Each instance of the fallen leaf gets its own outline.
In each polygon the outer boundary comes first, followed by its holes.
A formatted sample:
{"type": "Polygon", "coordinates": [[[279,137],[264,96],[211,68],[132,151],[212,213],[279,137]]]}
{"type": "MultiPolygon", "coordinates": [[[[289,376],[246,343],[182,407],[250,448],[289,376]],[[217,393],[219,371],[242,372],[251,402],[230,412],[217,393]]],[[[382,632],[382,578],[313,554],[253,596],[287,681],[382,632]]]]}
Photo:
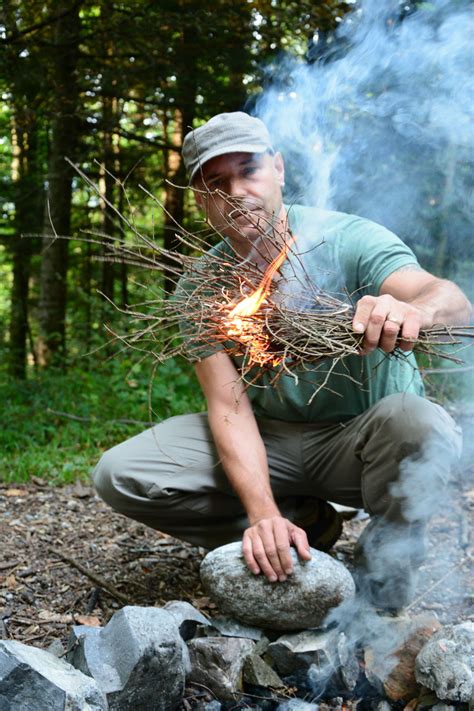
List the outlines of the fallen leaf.
{"type": "Polygon", "coordinates": [[[100,627],[101,625],[99,618],[95,616],[81,615],[76,615],[75,618],[76,622],[80,624],[95,627],[100,627]]]}
{"type": "Polygon", "coordinates": [[[9,590],[11,590],[15,589],[17,585],[17,581],[15,575],[11,574],[6,578],[5,582],[6,586],[9,590]]]}

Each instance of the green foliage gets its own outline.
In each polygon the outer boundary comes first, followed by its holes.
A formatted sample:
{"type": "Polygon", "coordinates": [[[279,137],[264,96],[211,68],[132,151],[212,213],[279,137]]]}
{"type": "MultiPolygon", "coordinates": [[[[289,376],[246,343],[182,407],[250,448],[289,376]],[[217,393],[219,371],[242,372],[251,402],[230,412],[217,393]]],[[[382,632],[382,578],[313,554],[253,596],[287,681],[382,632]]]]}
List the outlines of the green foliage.
{"type": "Polygon", "coordinates": [[[197,383],[188,364],[169,361],[157,369],[154,379],[150,384],[150,367],[134,367],[127,357],[98,363],[88,371],[77,366],[66,373],[50,370],[24,381],[5,378],[0,379],[0,400],[3,404],[0,437],[0,481],[13,482],[27,481],[33,476],[40,477],[51,483],[66,483],[78,478],[87,479],[101,452],[145,429],[148,422],[157,422],[171,416],[204,409],[204,402],[197,383]],[[121,420],[137,420],[137,424],[121,422],[121,420]]]}

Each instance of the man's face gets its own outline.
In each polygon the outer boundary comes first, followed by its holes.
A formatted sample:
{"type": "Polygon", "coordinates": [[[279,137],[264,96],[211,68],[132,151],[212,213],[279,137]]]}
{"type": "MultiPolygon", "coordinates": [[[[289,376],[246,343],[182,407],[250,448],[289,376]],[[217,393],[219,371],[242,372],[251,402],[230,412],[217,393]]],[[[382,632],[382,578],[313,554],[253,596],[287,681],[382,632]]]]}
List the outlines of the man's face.
{"type": "Polygon", "coordinates": [[[207,221],[220,233],[230,238],[235,247],[245,257],[259,241],[272,231],[272,227],[283,212],[281,188],[284,178],[284,169],[281,155],[255,154],[237,152],[215,157],[204,164],[194,184],[196,199],[206,214],[207,221]]]}

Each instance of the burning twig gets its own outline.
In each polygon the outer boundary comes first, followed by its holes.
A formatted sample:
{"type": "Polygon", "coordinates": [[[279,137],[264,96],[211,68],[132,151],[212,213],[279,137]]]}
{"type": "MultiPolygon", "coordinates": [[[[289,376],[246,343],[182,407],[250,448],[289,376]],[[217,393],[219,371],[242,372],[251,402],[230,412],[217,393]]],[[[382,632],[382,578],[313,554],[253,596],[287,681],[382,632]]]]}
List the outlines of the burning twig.
{"type": "MultiPolygon", "coordinates": [[[[142,303],[117,309],[128,316],[136,329],[123,334],[110,331],[118,341],[160,362],[178,355],[190,360],[199,359],[206,350],[223,349],[232,356],[240,357],[242,378],[253,382],[264,373],[272,370],[272,383],[283,374],[297,376],[295,370],[307,369],[325,360],[333,361],[330,370],[346,356],[359,354],[364,335],[353,331],[352,324],[354,310],[350,297],[344,298],[323,292],[312,282],[304,268],[304,253],[296,251],[297,237],[292,234],[287,224],[277,224],[273,215],[258,211],[258,215],[244,202],[217,191],[206,191],[206,200],[218,198],[224,203],[229,225],[236,231],[241,218],[253,225],[255,235],[249,248],[255,259],[243,259],[224,235],[209,227],[194,233],[177,225],[178,250],[167,250],[136,227],[135,220],[130,220],[114,210],[133,239],[116,239],[88,237],[88,241],[106,243],[106,253],[103,259],[166,272],[175,284],[185,275],[171,299],[159,287],[154,295],[149,285],[143,286],[147,297],[142,303]],[[216,235],[224,242],[226,248],[209,252],[216,235]]],[[[474,337],[474,327],[452,327],[438,325],[420,332],[413,349],[416,353],[463,363],[458,353],[465,345],[463,339],[474,337]]],[[[159,200],[145,190],[148,196],[167,214],[159,200]]],[[[389,357],[404,357],[403,351],[396,350],[389,357]]],[[[79,170],[90,187],[96,189],[93,183],[79,170]]]]}

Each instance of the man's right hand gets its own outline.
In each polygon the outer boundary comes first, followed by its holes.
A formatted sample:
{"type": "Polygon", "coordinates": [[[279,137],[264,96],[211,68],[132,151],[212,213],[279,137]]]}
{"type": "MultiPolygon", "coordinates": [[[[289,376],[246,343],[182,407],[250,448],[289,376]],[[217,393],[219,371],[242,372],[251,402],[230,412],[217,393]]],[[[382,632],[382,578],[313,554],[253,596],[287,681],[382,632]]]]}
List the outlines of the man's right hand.
{"type": "Polygon", "coordinates": [[[270,582],[285,581],[293,571],[293,564],[290,550],[291,546],[295,547],[299,557],[305,560],[311,560],[311,555],[306,533],[304,530],[280,515],[275,515],[270,517],[262,518],[254,523],[244,532],[242,548],[245,561],[250,570],[255,574],[263,573],[270,582]]]}

